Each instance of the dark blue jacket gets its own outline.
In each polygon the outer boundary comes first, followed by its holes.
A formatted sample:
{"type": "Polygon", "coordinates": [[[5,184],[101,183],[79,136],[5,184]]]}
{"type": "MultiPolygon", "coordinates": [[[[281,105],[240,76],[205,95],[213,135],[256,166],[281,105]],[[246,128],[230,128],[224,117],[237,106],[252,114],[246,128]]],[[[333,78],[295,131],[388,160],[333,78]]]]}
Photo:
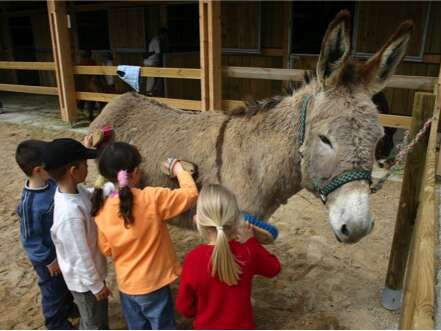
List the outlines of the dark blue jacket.
{"type": "Polygon", "coordinates": [[[29,258],[33,264],[48,265],[56,258],[55,248],[50,235],[50,229],[53,223],[54,200],[54,196],[56,188],[56,184],[53,180],[49,180],[46,186],[42,188],[36,189],[29,188],[26,184],[21,196],[21,200],[16,209],[20,219],[20,240],[29,258]]]}

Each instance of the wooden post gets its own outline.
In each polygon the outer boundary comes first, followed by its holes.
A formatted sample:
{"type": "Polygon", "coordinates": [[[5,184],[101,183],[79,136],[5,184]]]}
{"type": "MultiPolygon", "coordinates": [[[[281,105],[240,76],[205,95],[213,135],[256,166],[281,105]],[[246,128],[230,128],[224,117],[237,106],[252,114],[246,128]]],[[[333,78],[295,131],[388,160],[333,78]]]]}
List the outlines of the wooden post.
{"type": "Polygon", "coordinates": [[[437,243],[438,224],[437,215],[437,205],[435,202],[435,177],[436,155],[436,142],[437,128],[439,116],[439,107],[437,107],[432,125],[427,152],[425,168],[421,190],[419,196],[421,205],[418,210],[414,236],[406,275],[404,291],[404,298],[400,318],[400,329],[433,329],[435,324],[433,318],[435,302],[435,243],[437,243]]]}
{"type": "Polygon", "coordinates": [[[436,149],[441,103],[441,68],[437,85],[435,89],[436,97],[435,105],[427,150],[427,154],[422,185],[423,185],[419,195],[421,206],[418,210],[416,226],[411,252],[409,259],[405,282],[403,303],[400,316],[400,321],[399,325],[400,329],[434,329],[435,323],[434,318],[436,301],[435,299],[437,290],[435,287],[436,279],[436,267],[438,264],[438,235],[439,229],[438,202],[436,196],[435,182],[436,170],[436,149]]]}
{"type": "Polygon", "coordinates": [[[219,110],[222,106],[222,80],[221,49],[221,38],[220,7],[221,5],[219,1],[212,1],[200,0],[199,5],[200,40],[200,53],[201,75],[201,91],[202,111],[211,110],[219,110]]]}
{"type": "Polygon", "coordinates": [[[208,45],[208,38],[207,34],[208,20],[208,4],[203,0],[199,0],[199,19],[200,41],[200,56],[201,78],[200,80],[201,84],[201,111],[205,111],[209,110],[209,76],[208,45]]]}
{"type": "MultiPolygon", "coordinates": [[[[394,234],[389,261],[388,269],[382,301],[384,307],[393,310],[400,308],[401,293],[409,250],[410,242],[416,217],[419,200],[419,195],[424,168],[426,155],[427,135],[418,142],[412,151],[408,154],[403,177],[403,180],[394,234]]],[[[409,139],[413,139],[426,121],[432,116],[433,110],[434,98],[433,94],[427,93],[416,93],[414,101],[413,112],[409,139]]]]}
{"type": "Polygon", "coordinates": [[[209,67],[209,76],[210,110],[220,110],[222,106],[222,64],[221,58],[222,54],[221,45],[221,1],[210,1],[208,4],[208,45],[209,67]]]}
{"type": "Polygon", "coordinates": [[[48,12],[52,43],[53,55],[56,71],[56,76],[60,108],[62,120],[72,123],[76,122],[77,111],[75,93],[74,78],[72,68],[71,49],[70,38],[68,28],[68,20],[66,12],[66,5],[65,1],[48,0],[48,12]]]}

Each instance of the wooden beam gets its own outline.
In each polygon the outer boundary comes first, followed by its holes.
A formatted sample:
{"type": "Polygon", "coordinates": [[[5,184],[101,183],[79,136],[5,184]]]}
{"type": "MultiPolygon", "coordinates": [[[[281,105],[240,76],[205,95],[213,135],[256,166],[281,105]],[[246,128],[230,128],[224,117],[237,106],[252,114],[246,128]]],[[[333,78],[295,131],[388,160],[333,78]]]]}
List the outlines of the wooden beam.
{"type": "Polygon", "coordinates": [[[0,61],[0,69],[13,69],[34,70],[55,70],[55,66],[54,62],[34,62],[14,61],[0,61]]]}
{"type": "MultiPolygon", "coordinates": [[[[416,217],[419,202],[418,195],[420,190],[424,168],[427,143],[427,136],[420,140],[408,154],[405,167],[398,211],[396,219],[396,223],[385,284],[385,290],[400,291],[403,287],[403,282],[409,250],[410,242],[416,217]]],[[[421,93],[419,92],[415,94],[412,119],[409,139],[413,139],[423,125],[433,114],[434,95],[429,93],[421,93]]]]}
{"type": "Polygon", "coordinates": [[[204,0],[199,0],[199,21],[200,43],[200,65],[201,71],[200,75],[201,83],[201,110],[205,111],[209,110],[209,67],[208,44],[208,3],[204,0]]]}
{"type": "Polygon", "coordinates": [[[40,86],[23,85],[13,84],[0,84],[0,91],[16,92],[25,93],[37,94],[52,95],[57,95],[58,91],[56,87],[40,86]]]}
{"type": "Polygon", "coordinates": [[[435,178],[436,156],[437,139],[441,102],[441,71],[438,79],[436,99],[427,151],[426,162],[424,172],[422,188],[420,192],[420,198],[421,206],[418,211],[415,233],[411,253],[408,264],[405,287],[403,304],[400,317],[399,329],[434,329],[435,299],[435,290],[436,276],[435,269],[438,264],[438,234],[439,230],[438,217],[438,202],[436,197],[435,178]]]}
{"type": "MultiPolygon", "coordinates": [[[[434,329],[434,323],[433,319],[435,300],[435,252],[438,232],[437,223],[437,205],[435,197],[435,177],[436,155],[436,129],[432,129],[430,135],[427,153],[423,182],[420,194],[420,199],[421,205],[419,209],[416,223],[415,236],[408,268],[406,279],[403,306],[400,321],[400,329],[434,329]]],[[[438,122],[439,114],[439,107],[433,123],[434,124],[438,122]]]]}
{"type": "Polygon", "coordinates": [[[262,48],[261,51],[261,55],[268,56],[279,57],[283,57],[284,55],[284,49],[280,48],[281,49],[275,48],[262,48]]]}
{"type": "MultiPolygon", "coordinates": [[[[173,68],[151,67],[142,67],[141,69],[140,76],[145,77],[160,77],[169,78],[192,79],[200,79],[201,73],[201,69],[185,68],[173,68]]],[[[74,74],[87,75],[117,75],[117,66],[74,66],[73,71],[74,74]]],[[[1,61],[0,63],[0,69],[1,67],[1,61]]]]}
{"type": "Polygon", "coordinates": [[[57,85],[58,89],[59,102],[61,113],[62,120],[72,123],[76,122],[77,114],[74,79],[72,68],[71,50],[70,37],[67,23],[66,5],[65,1],[48,0],[48,10],[52,44],[53,56],[55,64],[57,85]]]}
{"type": "MultiPolygon", "coordinates": [[[[201,101],[197,100],[176,99],[155,97],[148,97],[154,99],[158,101],[173,107],[186,110],[197,110],[197,111],[201,110],[201,101]]],[[[80,100],[96,101],[103,102],[109,102],[116,97],[120,94],[102,93],[88,92],[84,92],[78,91],[80,92],[76,92],[76,98],[80,100]]]]}
{"type": "MultiPolygon", "coordinates": [[[[256,79],[279,80],[284,80],[303,81],[305,70],[295,69],[260,68],[250,67],[242,67],[226,66],[222,68],[224,76],[231,78],[247,78],[256,79]]],[[[433,88],[437,81],[437,77],[419,76],[395,75],[388,82],[387,87],[412,89],[416,90],[427,91],[433,92],[433,88]]]]}
{"type": "Polygon", "coordinates": [[[441,55],[439,54],[425,54],[423,57],[423,63],[434,64],[439,64],[441,61],[441,55]]]}
{"type": "Polygon", "coordinates": [[[209,79],[209,110],[220,110],[222,106],[222,65],[221,63],[222,59],[221,36],[221,1],[208,1],[208,31],[207,35],[208,37],[209,79]]]}
{"type": "MultiPolygon", "coordinates": [[[[384,114],[379,114],[379,118],[382,125],[386,127],[391,127],[405,129],[409,129],[411,126],[411,116],[388,115],[384,114]]],[[[245,105],[244,101],[236,100],[223,100],[222,106],[224,110],[229,111],[234,109],[245,105]]]]}

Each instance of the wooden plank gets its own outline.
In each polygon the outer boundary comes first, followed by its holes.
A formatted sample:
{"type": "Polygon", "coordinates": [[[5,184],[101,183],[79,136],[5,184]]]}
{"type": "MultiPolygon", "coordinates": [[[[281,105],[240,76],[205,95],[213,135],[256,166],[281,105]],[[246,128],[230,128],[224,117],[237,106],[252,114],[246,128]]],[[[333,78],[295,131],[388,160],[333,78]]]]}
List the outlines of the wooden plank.
{"type": "Polygon", "coordinates": [[[66,5],[65,1],[47,0],[52,45],[53,57],[55,63],[58,94],[62,120],[72,123],[76,122],[77,114],[74,78],[72,70],[71,47],[70,40],[70,36],[68,28],[66,5]]]}
{"type": "Polygon", "coordinates": [[[26,85],[10,84],[0,84],[0,91],[19,92],[24,93],[39,94],[52,95],[56,95],[58,94],[57,87],[37,86],[26,85]]]}
{"type": "Polygon", "coordinates": [[[252,67],[245,67],[223,66],[223,72],[224,76],[231,78],[246,78],[259,79],[280,80],[284,80],[303,81],[305,70],[293,69],[262,68],[252,67]]]}
{"type": "Polygon", "coordinates": [[[54,62],[35,62],[15,61],[0,61],[0,69],[13,69],[34,70],[55,70],[55,66],[54,62]]]}
{"type": "MultiPolygon", "coordinates": [[[[398,211],[396,219],[396,223],[385,284],[386,289],[399,290],[403,289],[403,281],[412,233],[416,217],[419,202],[418,197],[420,190],[424,168],[427,142],[426,136],[418,142],[412,151],[408,154],[405,167],[398,211]]],[[[432,116],[433,106],[435,99],[433,94],[417,92],[415,97],[413,114],[410,132],[410,139],[412,139],[421,128],[424,123],[432,116]]]]}
{"type": "Polygon", "coordinates": [[[200,75],[201,83],[201,110],[205,111],[209,110],[209,69],[208,46],[208,6],[205,0],[199,0],[199,20],[200,42],[200,65],[201,71],[200,75]]]}
{"type": "Polygon", "coordinates": [[[411,124],[412,118],[409,116],[390,115],[384,114],[379,114],[379,118],[381,123],[384,127],[388,127],[404,129],[409,129],[411,128],[411,124]]]}
{"type": "MultiPolygon", "coordinates": [[[[160,77],[169,78],[192,79],[200,79],[201,73],[201,69],[185,68],[174,68],[152,67],[142,67],[141,70],[140,76],[145,77],[160,77]]],[[[87,75],[117,75],[117,66],[74,66],[73,71],[74,74],[87,75]]]]}
{"type": "MultiPolygon", "coordinates": [[[[388,115],[384,114],[379,114],[379,118],[382,125],[386,127],[391,127],[405,129],[409,129],[411,126],[411,117],[407,116],[388,115]]],[[[245,105],[244,101],[236,100],[223,100],[222,106],[225,111],[230,111],[234,109],[245,105]]]]}
{"type": "Polygon", "coordinates": [[[207,35],[208,39],[208,54],[209,64],[208,68],[209,74],[209,110],[220,110],[222,106],[222,66],[221,29],[221,1],[208,1],[208,31],[207,35]]]}
{"type": "MultiPolygon", "coordinates": [[[[149,97],[151,98],[168,105],[176,108],[187,110],[201,110],[201,101],[197,100],[175,99],[155,97],[149,97]]],[[[82,100],[96,101],[105,102],[109,102],[120,94],[102,93],[89,92],[85,92],[77,91],[76,94],[77,99],[82,100]]]]}
{"type": "Polygon", "coordinates": [[[261,52],[261,56],[262,55],[266,56],[283,57],[285,53],[285,51],[284,49],[268,48],[262,48],[261,52]]]}
{"type": "Polygon", "coordinates": [[[441,104],[441,70],[440,72],[435,107],[427,150],[427,154],[422,187],[420,193],[420,198],[421,206],[418,210],[414,241],[410,258],[406,279],[403,305],[400,318],[400,329],[434,329],[435,291],[435,266],[437,265],[438,221],[438,203],[436,198],[435,179],[437,137],[441,104]]]}
{"type": "Polygon", "coordinates": [[[424,63],[439,64],[441,61],[441,55],[439,54],[425,54],[423,57],[423,61],[424,63]]]}
{"type": "MultiPolygon", "coordinates": [[[[295,69],[260,68],[250,67],[236,67],[228,66],[223,68],[223,72],[224,76],[232,78],[246,78],[259,79],[282,80],[304,81],[303,80],[305,70],[295,69]]],[[[433,91],[433,88],[437,81],[437,77],[401,75],[394,75],[388,82],[387,87],[410,89],[426,91],[433,91]]]]}

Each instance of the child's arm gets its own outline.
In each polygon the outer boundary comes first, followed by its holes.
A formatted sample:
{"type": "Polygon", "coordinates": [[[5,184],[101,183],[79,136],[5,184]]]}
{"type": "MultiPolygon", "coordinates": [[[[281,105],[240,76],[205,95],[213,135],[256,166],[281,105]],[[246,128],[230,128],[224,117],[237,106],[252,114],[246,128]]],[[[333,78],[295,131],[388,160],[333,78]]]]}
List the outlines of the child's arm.
{"type": "Polygon", "coordinates": [[[259,243],[257,239],[253,235],[245,244],[249,246],[253,252],[255,264],[255,270],[256,274],[266,277],[271,278],[275,277],[281,270],[281,267],[279,259],[268,251],[259,243]]]}
{"type": "Polygon", "coordinates": [[[97,229],[98,233],[98,243],[101,253],[106,256],[111,256],[111,247],[108,241],[103,232],[99,230],[99,228],[97,229]]]}
{"type": "Polygon", "coordinates": [[[49,267],[51,265],[56,261],[56,255],[55,248],[50,238],[50,233],[44,233],[45,231],[49,231],[45,222],[44,215],[34,215],[30,205],[22,202],[17,207],[16,211],[20,219],[21,234],[23,246],[30,260],[34,263],[45,265],[49,267]],[[44,238],[45,234],[47,236],[46,241],[44,238]]]}
{"type": "Polygon", "coordinates": [[[76,218],[71,218],[64,221],[59,225],[59,229],[57,231],[57,236],[64,247],[64,249],[69,255],[69,262],[74,272],[80,279],[83,285],[89,289],[96,296],[105,286],[104,282],[100,279],[92,257],[92,253],[88,245],[85,230],[85,226],[82,219],[76,218]]]}
{"type": "Polygon", "coordinates": [[[193,318],[196,314],[196,307],[197,309],[196,300],[196,294],[191,284],[191,267],[188,261],[187,256],[184,261],[182,274],[176,299],[176,309],[179,313],[188,318],[193,318]]]}
{"type": "Polygon", "coordinates": [[[159,214],[162,219],[167,220],[177,216],[192,207],[195,203],[198,195],[198,191],[195,182],[190,174],[182,169],[182,167],[178,162],[175,172],[179,182],[180,188],[173,190],[166,188],[155,188],[155,199],[159,214]]]}

